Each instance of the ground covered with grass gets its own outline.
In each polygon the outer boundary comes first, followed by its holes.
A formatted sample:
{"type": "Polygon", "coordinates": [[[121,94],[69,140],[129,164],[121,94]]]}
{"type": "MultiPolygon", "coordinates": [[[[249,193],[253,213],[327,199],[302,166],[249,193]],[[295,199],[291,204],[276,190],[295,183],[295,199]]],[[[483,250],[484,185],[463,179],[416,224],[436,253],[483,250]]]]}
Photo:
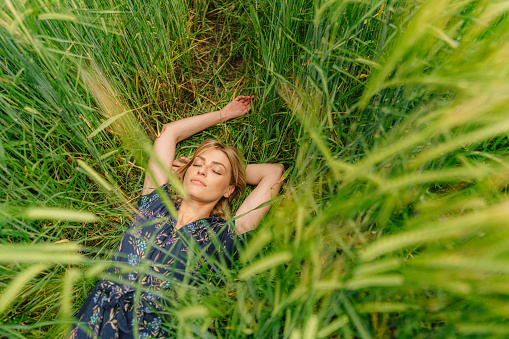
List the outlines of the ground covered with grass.
{"type": "Polygon", "coordinates": [[[252,112],[241,119],[216,126],[182,143],[178,155],[189,155],[200,141],[210,136],[242,150],[248,162],[281,162],[286,167],[284,191],[232,267],[225,267],[201,286],[181,286],[163,296],[170,305],[164,327],[173,328],[176,337],[263,338],[346,338],[508,337],[509,260],[508,139],[509,125],[508,5],[504,2],[436,0],[422,2],[381,0],[372,2],[301,0],[216,1],[212,0],[124,0],[92,1],[8,0],[0,6],[0,336],[12,338],[62,338],[73,317],[105,268],[104,264],[129,225],[142,184],[151,145],[165,123],[220,108],[239,94],[257,96],[252,112]]]}

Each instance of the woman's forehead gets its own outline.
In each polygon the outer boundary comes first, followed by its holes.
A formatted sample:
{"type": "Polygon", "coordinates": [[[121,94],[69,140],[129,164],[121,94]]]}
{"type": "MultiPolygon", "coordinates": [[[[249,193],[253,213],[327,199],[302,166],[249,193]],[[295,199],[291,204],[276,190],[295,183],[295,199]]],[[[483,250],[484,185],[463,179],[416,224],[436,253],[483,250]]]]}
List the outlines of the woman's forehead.
{"type": "Polygon", "coordinates": [[[222,164],[227,168],[229,169],[231,166],[230,162],[228,158],[224,152],[218,149],[210,149],[199,153],[195,155],[196,158],[200,158],[208,163],[218,162],[222,164]]]}

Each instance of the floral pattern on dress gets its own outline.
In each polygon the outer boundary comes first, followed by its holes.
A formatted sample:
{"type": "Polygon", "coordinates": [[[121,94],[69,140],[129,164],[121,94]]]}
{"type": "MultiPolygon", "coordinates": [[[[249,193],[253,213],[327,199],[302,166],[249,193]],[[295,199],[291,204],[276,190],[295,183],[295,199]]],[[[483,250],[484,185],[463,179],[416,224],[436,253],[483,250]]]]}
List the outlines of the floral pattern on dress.
{"type": "MultiPolygon", "coordinates": [[[[163,322],[160,313],[163,309],[159,302],[161,298],[157,291],[171,289],[172,282],[184,280],[186,265],[191,253],[200,256],[195,267],[198,269],[189,276],[189,283],[197,282],[199,277],[198,270],[205,266],[215,270],[215,261],[229,265],[238,245],[242,245],[244,236],[236,236],[224,219],[213,217],[204,218],[185,225],[178,230],[175,229],[176,220],[170,216],[168,209],[157,191],[162,191],[170,199],[168,183],[148,195],[141,197],[138,203],[138,210],[115,252],[112,259],[116,263],[116,267],[106,272],[115,277],[114,281],[102,280],[98,282],[84,303],[77,316],[78,323],[70,334],[70,338],[110,338],[114,339],[133,338],[133,325],[138,324],[139,338],[167,338],[171,335],[161,327],[163,322]],[[135,300],[134,284],[140,284],[143,288],[139,295],[139,300],[135,300]],[[148,265],[149,269],[137,271],[140,265],[148,265]],[[208,258],[214,259],[209,264],[208,258]]],[[[181,206],[178,201],[175,205],[176,210],[181,206]]]]}

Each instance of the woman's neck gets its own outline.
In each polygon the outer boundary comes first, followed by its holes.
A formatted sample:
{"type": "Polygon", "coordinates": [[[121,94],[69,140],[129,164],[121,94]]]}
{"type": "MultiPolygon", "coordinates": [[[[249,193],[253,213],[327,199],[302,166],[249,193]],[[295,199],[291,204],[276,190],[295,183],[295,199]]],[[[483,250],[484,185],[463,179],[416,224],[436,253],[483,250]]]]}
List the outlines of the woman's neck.
{"type": "Polygon", "coordinates": [[[176,229],[180,229],[181,227],[190,223],[197,220],[204,218],[209,217],[215,205],[210,203],[203,203],[191,200],[182,200],[181,204],[178,210],[177,217],[176,229]]]}

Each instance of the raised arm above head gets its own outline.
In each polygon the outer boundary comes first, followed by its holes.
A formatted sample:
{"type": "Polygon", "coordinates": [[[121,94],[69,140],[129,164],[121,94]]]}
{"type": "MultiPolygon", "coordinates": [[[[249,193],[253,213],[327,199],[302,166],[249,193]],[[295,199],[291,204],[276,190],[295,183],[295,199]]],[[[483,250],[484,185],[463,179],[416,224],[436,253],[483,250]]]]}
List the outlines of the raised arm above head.
{"type": "Polygon", "coordinates": [[[237,231],[241,234],[250,231],[256,228],[264,216],[268,213],[270,206],[266,206],[258,209],[255,209],[262,204],[276,197],[282,185],[283,180],[282,176],[284,172],[284,166],[281,164],[274,164],[264,163],[262,164],[251,164],[246,167],[246,178],[247,184],[256,186],[254,190],[247,197],[236,212],[236,216],[242,216],[235,220],[237,231]]]}
{"type": "Polygon", "coordinates": [[[175,121],[164,125],[159,137],[155,140],[154,144],[153,153],[149,161],[144,183],[142,194],[147,194],[151,192],[156,188],[166,183],[169,180],[167,174],[170,169],[175,156],[176,144],[181,141],[193,135],[219,123],[227,121],[245,115],[250,109],[250,103],[254,97],[248,96],[239,96],[220,110],[175,121]]]}

